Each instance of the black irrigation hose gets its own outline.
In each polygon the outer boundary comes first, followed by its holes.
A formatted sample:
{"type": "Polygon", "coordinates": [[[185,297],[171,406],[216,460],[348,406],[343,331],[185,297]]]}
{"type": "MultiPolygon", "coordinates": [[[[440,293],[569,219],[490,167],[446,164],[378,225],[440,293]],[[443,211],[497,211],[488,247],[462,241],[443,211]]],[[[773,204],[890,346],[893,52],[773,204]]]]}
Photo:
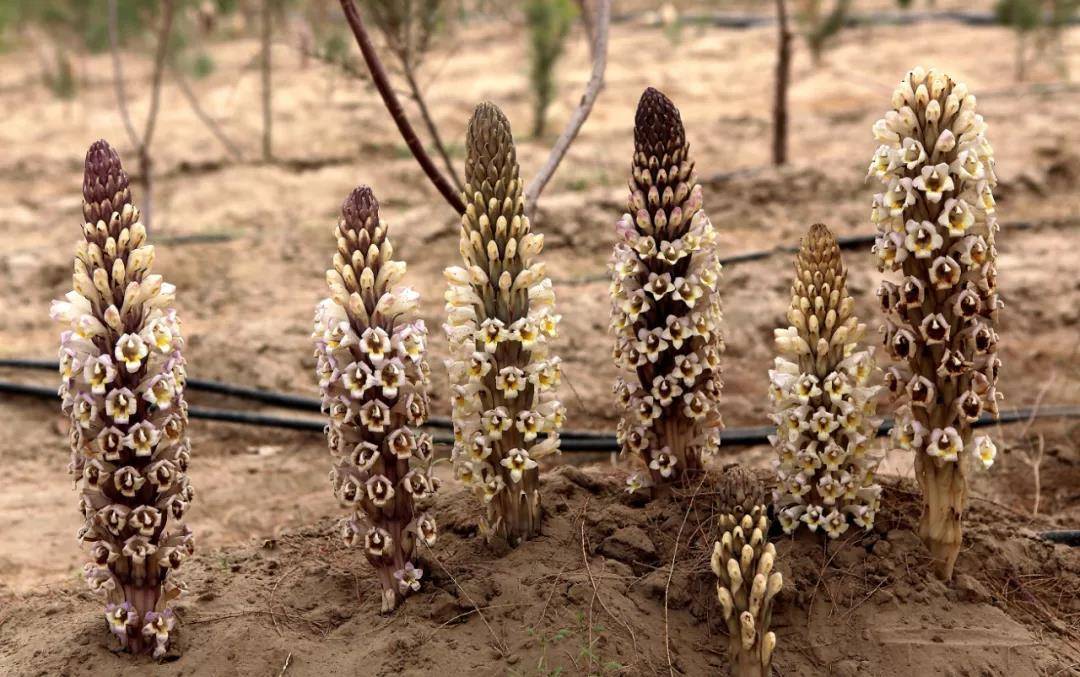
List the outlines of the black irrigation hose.
{"type": "MultiPolygon", "coordinates": [[[[852,14],[843,18],[845,27],[872,26],[908,26],[921,23],[938,22],[952,22],[976,27],[1003,26],[993,12],[945,10],[932,12],[899,11],[895,12],[877,12],[852,14]]],[[[682,14],[679,18],[680,23],[692,25],[704,24],[723,29],[742,30],[771,26],[775,24],[776,19],[772,16],[755,14],[717,13],[698,12],[682,14]]],[[[641,12],[619,14],[612,17],[612,23],[624,23],[638,19],[643,16],[641,12]]],[[[1077,17],[1069,17],[1062,21],[1063,25],[1074,25],[1080,22],[1077,17]]]]}
{"type": "MultiPolygon", "coordinates": [[[[192,418],[261,426],[322,432],[325,423],[318,420],[270,416],[248,412],[191,407],[188,412],[192,418]]],[[[975,428],[1046,418],[1080,418],[1080,406],[1061,405],[1016,409],[1003,411],[997,419],[986,414],[971,425],[975,428]]],[[[570,437],[563,435],[562,450],[570,452],[617,452],[621,449],[614,435],[602,433],[587,433],[589,437],[570,437]]],[[[726,429],[721,435],[722,445],[730,447],[749,446],[767,444],[775,429],[770,426],[726,429]]],[[[57,393],[51,388],[0,381],[0,393],[30,396],[46,399],[57,399],[57,393]]],[[[886,419],[877,430],[877,436],[887,435],[894,425],[892,419],[886,419]]],[[[435,441],[441,444],[452,444],[452,439],[446,435],[437,435],[435,441]]]]}
{"type": "MultiPolygon", "coordinates": [[[[190,418],[265,427],[274,427],[286,429],[316,432],[322,432],[326,425],[323,420],[283,417],[243,411],[218,409],[190,406],[188,412],[190,418]]],[[[48,399],[58,399],[56,390],[46,387],[7,382],[0,382],[0,393],[48,399]]],[[[452,437],[442,434],[436,434],[433,440],[438,444],[452,444],[452,437]]]]}
{"type": "MultiPolygon", "coordinates": [[[[720,265],[729,265],[767,259],[777,255],[798,253],[799,245],[779,245],[770,249],[739,253],[717,258],[720,265]]],[[[1080,220],[1073,217],[1068,218],[1010,222],[1001,226],[1010,231],[1020,231],[1031,230],[1042,227],[1072,227],[1080,225],[1080,220]]],[[[857,249],[875,244],[876,234],[859,234],[837,237],[838,246],[843,250],[857,249]]],[[[610,281],[610,276],[607,272],[554,281],[561,284],[586,284],[610,281]]],[[[702,180],[725,181],[728,175],[718,175],[710,179],[702,180]]]]}
{"type": "Polygon", "coordinates": [[[1051,542],[1063,544],[1072,547],[1080,547],[1080,531],[1073,530],[1069,531],[1046,531],[1039,534],[1043,539],[1051,542]]]}

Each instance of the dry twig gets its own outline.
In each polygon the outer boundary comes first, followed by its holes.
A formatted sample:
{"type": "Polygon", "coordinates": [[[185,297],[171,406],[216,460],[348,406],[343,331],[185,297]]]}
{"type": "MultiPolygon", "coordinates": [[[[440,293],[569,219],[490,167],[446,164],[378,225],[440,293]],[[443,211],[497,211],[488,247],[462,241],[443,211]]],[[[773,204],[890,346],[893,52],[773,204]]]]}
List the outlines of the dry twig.
{"type": "Polygon", "coordinates": [[[369,36],[366,28],[353,0],[339,0],[345,16],[360,49],[373,81],[387,109],[394,121],[404,141],[429,179],[443,197],[459,214],[464,213],[465,207],[461,197],[448,180],[434,164],[405,114],[404,110],[391,85],[384,67],[369,36]]]}
{"type": "Polygon", "coordinates": [[[566,127],[554,145],[545,163],[527,186],[524,193],[527,213],[531,219],[540,195],[552,177],[591,112],[594,103],[603,84],[606,65],[611,6],[611,0],[599,0],[597,4],[597,14],[593,30],[596,36],[592,51],[593,57],[592,73],[577,108],[571,115],[566,127]]]}
{"type": "Polygon", "coordinates": [[[119,47],[118,13],[117,0],[108,0],[107,13],[107,25],[117,102],[125,128],[139,159],[139,180],[143,190],[141,214],[143,226],[150,227],[152,216],[152,164],[149,150],[155,129],[157,117],[160,107],[160,93],[175,10],[173,0],[163,0],[161,4],[161,22],[157,35],[156,51],[152,73],[151,98],[144,129],[141,135],[136,131],[128,107],[119,47]]]}
{"type": "Polygon", "coordinates": [[[215,120],[208,115],[201,105],[183,74],[177,68],[173,67],[173,74],[180,90],[197,116],[225,148],[231,157],[238,162],[242,160],[242,154],[238,147],[230,140],[215,120]]]}
{"type": "Polygon", "coordinates": [[[669,590],[675,567],[681,536],[693,507],[694,501],[708,476],[706,473],[702,473],[701,479],[690,496],[688,505],[678,531],[673,549],[671,564],[665,585],[664,594],[664,645],[670,675],[674,677],[675,673],[671,654],[669,624],[669,590]]]}

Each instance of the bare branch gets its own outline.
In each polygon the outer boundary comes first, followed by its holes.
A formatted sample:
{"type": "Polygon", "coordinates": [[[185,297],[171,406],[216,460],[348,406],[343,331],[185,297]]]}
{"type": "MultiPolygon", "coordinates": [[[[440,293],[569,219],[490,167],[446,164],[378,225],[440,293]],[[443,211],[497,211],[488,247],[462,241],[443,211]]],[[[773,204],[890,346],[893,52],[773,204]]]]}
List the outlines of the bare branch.
{"type": "Polygon", "coordinates": [[[131,143],[137,150],[143,144],[135,129],[128,109],[121,58],[119,54],[118,13],[117,0],[108,0],[107,13],[108,33],[113,70],[117,101],[123,122],[131,143]]]}
{"type": "Polygon", "coordinates": [[[387,109],[394,121],[404,141],[427,176],[447,202],[459,213],[464,213],[465,207],[460,195],[435,165],[408,120],[401,104],[391,86],[385,70],[377,54],[353,0],[340,0],[343,11],[363,56],[374,83],[387,109]]]}
{"type": "Polygon", "coordinates": [[[147,148],[150,144],[154,133],[160,102],[160,94],[166,60],[168,53],[168,47],[175,8],[172,0],[162,0],[162,20],[157,37],[157,51],[155,57],[151,89],[151,100],[144,132],[142,138],[142,145],[147,148]]]}
{"type": "Polygon", "coordinates": [[[598,0],[595,27],[596,38],[593,50],[593,66],[591,75],[577,108],[573,112],[563,132],[554,145],[545,163],[526,187],[525,194],[526,209],[529,216],[533,215],[540,195],[556,171],[560,163],[588,117],[603,84],[607,56],[608,32],[610,22],[611,0],[598,0]]]}
{"type": "Polygon", "coordinates": [[[773,164],[778,166],[787,163],[787,139],[788,121],[787,94],[790,77],[791,43],[792,35],[788,24],[785,0],[776,0],[778,28],[778,39],[773,112],[773,133],[772,154],[773,164]]]}
{"type": "Polygon", "coordinates": [[[423,95],[415,79],[412,67],[402,60],[403,73],[411,92],[411,97],[416,103],[425,126],[430,134],[432,141],[446,168],[450,178],[459,192],[463,191],[463,185],[458,176],[451,159],[432,118],[423,95]]]}
{"type": "Polygon", "coordinates": [[[261,11],[261,97],[263,122],[262,147],[262,157],[264,162],[269,162],[273,159],[272,144],[272,67],[271,63],[272,53],[272,21],[270,0],[263,0],[261,11]]]}
{"type": "Polygon", "coordinates": [[[143,134],[139,136],[132,121],[128,108],[121,59],[119,52],[118,11],[117,0],[108,0],[108,29],[118,107],[129,137],[138,157],[139,171],[139,181],[143,189],[142,204],[142,219],[147,228],[151,225],[153,209],[152,163],[149,148],[153,135],[160,106],[160,94],[175,8],[172,0],[162,0],[162,15],[157,37],[157,47],[152,75],[151,99],[143,134]]]}
{"type": "Polygon", "coordinates": [[[178,68],[173,67],[173,74],[182,93],[196,115],[227,150],[234,160],[242,160],[242,153],[238,148],[227,136],[215,120],[210,117],[202,107],[186,79],[178,68]]]}

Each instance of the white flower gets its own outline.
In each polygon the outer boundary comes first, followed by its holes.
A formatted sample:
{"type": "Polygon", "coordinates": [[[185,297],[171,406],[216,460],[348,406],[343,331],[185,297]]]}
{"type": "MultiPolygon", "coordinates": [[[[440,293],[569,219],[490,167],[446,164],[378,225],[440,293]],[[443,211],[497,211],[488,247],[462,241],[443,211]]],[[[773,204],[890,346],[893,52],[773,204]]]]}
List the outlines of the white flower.
{"type": "Polygon", "coordinates": [[[359,346],[362,353],[368,356],[372,364],[376,366],[380,365],[388,358],[392,348],[390,338],[386,331],[380,327],[367,327],[361,336],[359,346]]]}
{"type": "Polygon", "coordinates": [[[945,163],[940,163],[936,165],[923,167],[919,176],[914,179],[912,186],[924,192],[928,201],[932,203],[937,203],[942,199],[943,193],[953,190],[954,183],[949,171],[949,165],[945,163]]]}
{"type": "Polygon", "coordinates": [[[105,406],[106,414],[116,423],[122,425],[127,424],[137,411],[138,403],[133,393],[127,388],[121,388],[110,391],[105,400],[105,406]]]}
{"type": "Polygon", "coordinates": [[[91,386],[91,390],[94,394],[101,395],[105,393],[107,385],[113,382],[117,375],[117,371],[109,355],[103,354],[93,358],[89,358],[84,364],[83,369],[83,379],[91,386]]]}
{"type": "Polygon", "coordinates": [[[958,460],[959,454],[963,447],[963,443],[961,438],[956,429],[950,426],[943,429],[935,429],[931,435],[931,441],[927,448],[926,452],[929,456],[940,458],[945,461],[954,462],[958,460]]]}
{"type": "Polygon", "coordinates": [[[118,340],[115,349],[115,356],[118,361],[123,364],[128,373],[132,373],[138,371],[149,351],[143,339],[138,334],[123,334],[118,340]]]}
{"type": "Polygon", "coordinates": [[[989,436],[979,436],[973,439],[973,449],[976,456],[982,464],[984,468],[989,469],[993,464],[996,458],[997,453],[997,449],[995,444],[989,436]]]}
{"type": "Polygon", "coordinates": [[[940,249],[943,244],[943,238],[932,223],[928,221],[918,222],[910,219],[906,225],[906,233],[905,246],[917,258],[923,259],[930,258],[936,250],[940,249]]]}
{"type": "Polygon", "coordinates": [[[524,472],[537,467],[537,462],[530,458],[528,452],[522,449],[511,449],[506,458],[501,459],[500,464],[509,470],[511,481],[518,484],[522,479],[524,472]]]}
{"type": "Polygon", "coordinates": [[[672,476],[678,461],[677,457],[666,447],[663,447],[649,463],[650,468],[658,471],[662,478],[668,478],[672,476]]]}
{"type": "Polygon", "coordinates": [[[509,366],[501,369],[496,378],[496,386],[504,395],[508,399],[514,399],[525,389],[528,384],[524,371],[515,366],[509,366]]]}
{"type": "Polygon", "coordinates": [[[642,478],[638,473],[634,473],[627,478],[625,491],[630,494],[633,494],[644,488],[646,485],[642,478]]]}
{"type": "Polygon", "coordinates": [[[421,584],[421,579],[423,575],[423,570],[416,567],[411,562],[407,562],[404,568],[395,572],[394,577],[398,582],[400,592],[404,593],[408,591],[419,591],[421,584]]]}

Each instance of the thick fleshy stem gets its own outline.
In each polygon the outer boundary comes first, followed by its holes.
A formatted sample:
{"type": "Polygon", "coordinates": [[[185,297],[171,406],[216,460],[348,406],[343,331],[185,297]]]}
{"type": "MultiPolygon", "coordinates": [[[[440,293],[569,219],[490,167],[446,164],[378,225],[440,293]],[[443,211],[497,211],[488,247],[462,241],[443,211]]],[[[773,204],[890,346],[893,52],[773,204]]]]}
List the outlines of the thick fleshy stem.
{"type": "Polygon", "coordinates": [[[936,574],[949,580],[961,546],[968,468],[973,460],[990,467],[997,451],[989,436],[973,436],[971,424],[985,412],[997,415],[999,395],[996,386],[999,368],[997,322],[1001,302],[997,294],[995,236],[998,230],[993,190],[997,182],[992,148],[985,136],[986,126],[967,87],[939,71],[916,68],[907,74],[893,94],[892,109],[872,128],[880,145],[870,165],[869,175],[880,180],[886,189],[874,197],[871,219],[878,229],[875,251],[882,272],[899,274],[900,279],[883,281],[878,294],[887,318],[883,333],[885,345],[896,364],[885,373],[885,383],[899,404],[894,439],[899,446],[914,451],[916,476],[924,494],[919,533],[934,558],[936,574]]]}
{"type": "Polygon", "coordinates": [[[613,389],[623,413],[617,432],[624,451],[640,454],[650,473],[648,481],[636,475],[629,479],[631,489],[651,485],[655,493],[674,483],[682,483],[702,469],[702,454],[717,451],[722,423],[718,407],[721,389],[720,356],[725,347],[720,331],[722,312],[717,286],[721,267],[715,252],[716,232],[702,208],[702,197],[679,112],[667,97],[651,87],[640,97],[635,122],[635,147],[627,212],[616,225],[618,240],[611,261],[611,329],[615,335],[614,360],[620,372],[613,389]]]}
{"type": "Polygon", "coordinates": [[[877,460],[869,453],[879,421],[875,419],[875,397],[879,388],[868,384],[875,370],[872,350],[861,349],[860,340],[866,328],[853,313],[854,301],[846,289],[846,273],[836,239],[825,225],[812,225],[796,258],[791,304],[787,316],[789,327],[775,330],[778,356],[770,373],[770,393],[778,432],[770,438],[778,456],[776,463],[779,485],[772,495],[779,521],[787,534],[804,524],[815,533],[819,527],[831,538],[837,538],[848,530],[850,521],[865,529],[872,528],[882,489],[873,481],[877,460]]]}
{"type": "Polygon", "coordinates": [[[467,130],[464,202],[468,205],[462,218],[460,250],[465,266],[446,268],[446,305],[451,358],[447,362],[451,385],[455,442],[453,458],[455,473],[488,507],[481,528],[488,538],[500,537],[513,547],[540,533],[542,519],[538,459],[559,451],[559,434],[566,412],[555,396],[561,376],[560,358],[550,354],[548,342],[555,337],[560,316],[554,313],[554,294],[543,263],[532,261],[542,248],[543,236],[531,232],[529,219],[525,216],[520,175],[509,121],[495,105],[486,102],[476,108],[467,130]]]}
{"type": "Polygon", "coordinates": [[[382,591],[382,612],[394,611],[408,593],[419,589],[423,571],[413,563],[417,542],[433,545],[437,536],[435,520],[419,508],[429,503],[439,484],[432,472],[433,448],[431,436],[414,432],[427,421],[429,372],[425,357],[427,328],[415,317],[418,295],[410,289],[395,287],[404,278],[406,264],[394,260],[386,225],[380,221],[378,202],[370,188],[361,185],[350,194],[342,206],[342,215],[334,229],[338,247],[326,276],[331,295],[317,305],[314,332],[316,374],[321,389],[323,410],[328,414],[327,439],[335,463],[330,475],[336,497],[350,513],[340,524],[341,535],[348,546],[363,545],[365,555],[374,568],[382,591]]]}
{"type": "Polygon", "coordinates": [[[92,144],[86,156],[83,187],[83,239],[76,248],[72,291],[51,305],[51,316],[69,327],[61,335],[60,360],[62,408],[70,415],[71,471],[80,487],[80,508],[85,520],[78,537],[90,547],[91,560],[83,569],[88,586],[106,598],[106,619],[124,648],[134,653],[149,652],[158,658],[166,653],[176,621],[168,605],[183,589],[172,574],[193,551],[192,532],[181,522],[194,495],[186,474],[191,450],[186,434],[187,406],[183,396],[186,374],[179,320],[172,306],[176,289],[151,272],[154,257],[117,153],[104,140],[92,144]]]}

